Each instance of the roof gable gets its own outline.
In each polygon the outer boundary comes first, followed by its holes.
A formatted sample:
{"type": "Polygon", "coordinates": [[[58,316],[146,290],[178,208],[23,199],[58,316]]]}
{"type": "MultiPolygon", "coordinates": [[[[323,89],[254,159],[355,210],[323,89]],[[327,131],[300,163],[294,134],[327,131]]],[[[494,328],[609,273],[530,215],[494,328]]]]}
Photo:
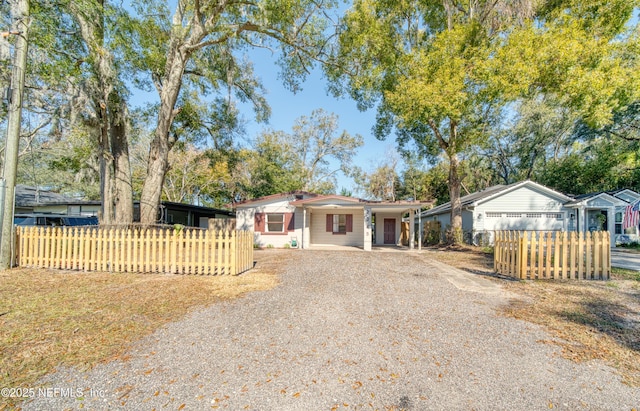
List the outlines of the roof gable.
{"type": "Polygon", "coordinates": [[[640,193],[637,192],[630,189],[621,189],[623,190],[619,190],[612,192],[608,193],[615,197],[623,200],[629,203],[632,203],[640,199],[640,193]]]}
{"type": "MultiPolygon", "coordinates": [[[[495,199],[499,197],[523,188],[527,188],[534,191],[539,192],[558,201],[563,203],[571,200],[571,198],[561,193],[542,185],[529,180],[525,180],[520,182],[507,185],[496,185],[480,191],[461,197],[461,202],[462,208],[471,208],[495,199]]],[[[451,203],[448,202],[430,210],[425,211],[422,215],[427,216],[442,214],[451,211],[451,203]]]]}
{"type": "Polygon", "coordinates": [[[571,207],[585,206],[594,207],[624,206],[628,203],[626,201],[604,192],[600,192],[580,196],[573,200],[567,203],[566,206],[571,207]]]}

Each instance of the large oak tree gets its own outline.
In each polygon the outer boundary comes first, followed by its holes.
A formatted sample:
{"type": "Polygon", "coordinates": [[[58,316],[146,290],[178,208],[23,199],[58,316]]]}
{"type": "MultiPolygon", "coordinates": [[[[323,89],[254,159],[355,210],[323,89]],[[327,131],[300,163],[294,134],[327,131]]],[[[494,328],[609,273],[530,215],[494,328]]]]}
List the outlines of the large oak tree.
{"type": "Polygon", "coordinates": [[[602,123],[610,120],[613,109],[630,101],[624,82],[634,83],[633,59],[626,56],[619,37],[635,6],[624,1],[541,1],[471,0],[387,1],[357,0],[344,18],[339,44],[335,52],[335,64],[328,69],[336,93],[349,93],[364,108],[378,105],[378,118],[375,130],[379,138],[385,138],[394,127],[399,133],[398,143],[402,146],[413,143],[427,153],[436,145],[446,157],[449,166],[448,181],[451,204],[451,240],[458,243],[462,240],[460,156],[488,138],[487,128],[507,102],[539,92],[558,93],[566,104],[571,105],[589,122],[602,123]]]}
{"type": "Polygon", "coordinates": [[[179,102],[184,82],[191,82],[198,85],[203,94],[227,90],[236,94],[240,99],[256,102],[259,97],[259,85],[251,75],[251,63],[243,59],[242,52],[250,48],[260,47],[279,50],[279,63],[285,83],[294,91],[299,85],[299,81],[323,52],[328,25],[325,11],[335,5],[332,0],[215,0],[178,0],[170,18],[166,4],[158,2],[143,2],[138,11],[140,25],[145,28],[136,32],[138,49],[141,59],[132,62],[150,75],[160,100],[154,137],[150,145],[146,178],[141,194],[141,222],[148,224],[156,221],[165,175],[170,165],[168,155],[176,140],[172,126],[181,109],[179,102]]]}

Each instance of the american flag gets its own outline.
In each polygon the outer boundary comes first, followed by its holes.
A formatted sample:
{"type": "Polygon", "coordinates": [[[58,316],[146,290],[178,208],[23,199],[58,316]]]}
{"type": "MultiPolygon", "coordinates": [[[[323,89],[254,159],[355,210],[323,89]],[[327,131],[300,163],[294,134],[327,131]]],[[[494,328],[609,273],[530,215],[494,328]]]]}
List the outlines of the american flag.
{"type": "Polygon", "coordinates": [[[625,212],[623,218],[623,229],[633,227],[637,227],[640,219],[640,199],[638,201],[629,205],[625,208],[625,212]]]}

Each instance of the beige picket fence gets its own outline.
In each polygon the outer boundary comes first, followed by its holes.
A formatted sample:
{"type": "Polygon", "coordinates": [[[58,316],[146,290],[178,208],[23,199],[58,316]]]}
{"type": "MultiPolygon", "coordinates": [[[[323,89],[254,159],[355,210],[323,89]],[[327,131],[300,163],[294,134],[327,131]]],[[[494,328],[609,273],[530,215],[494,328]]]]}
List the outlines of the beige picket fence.
{"type": "Polygon", "coordinates": [[[605,280],[610,278],[611,271],[610,240],[609,233],[603,231],[582,233],[570,232],[542,232],[496,231],[494,241],[494,268],[497,273],[520,279],[564,279],[568,280],[597,279],[605,280]]]}
{"type": "Polygon", "coordinates": [[[24,267],[62,269],[69,270],[144,273],[165,273],[211,275],[236,275],[253,267],[253,232],[239,230],[221,231],[181,228],[145,228],[141,227],[127,228],[79,227],[18,227],[17,232],[17,265],[24,267]]]}

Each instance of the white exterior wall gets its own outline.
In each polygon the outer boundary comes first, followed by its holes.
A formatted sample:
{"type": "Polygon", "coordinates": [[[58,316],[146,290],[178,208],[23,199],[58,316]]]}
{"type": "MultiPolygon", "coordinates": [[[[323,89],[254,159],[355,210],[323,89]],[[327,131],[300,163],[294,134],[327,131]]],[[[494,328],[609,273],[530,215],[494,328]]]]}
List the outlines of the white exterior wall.
{"type": "Polygon", "coordinates": [[[546,194],[526,187],[520,187],[520,188],[482,203],[476,207],[476,212],[483,208],[483,211],[522,212],[558,212],[563,209],[563,203],[556,199],[550,197],[546,194]]]}
{"type": "Polygon", "coordinates": [[[475,208],[474,213],[476,220],[476,231],[483,230],[491,231],[496,230],[525,230],[548,231],[560,231],[567,227],[570,211],[564,207],[562,202],[543,193],[526,187],[522,187],[516,190],[482,203],[475,208]]]}
{"type": "Polygon", "coordinates": [[[249,207],[238,207],[236,213],[236,221],[237,229],[254,231],[254,243],[261,247],[265,247],[272,246],[278,248],[282,248],[287,244],[291,244],[291,240],[296,237],[299,248],[301,244],[303,217],[301,210],[289,205],[289,199],[285,197],[284,198],[260,203],[254,203],[249,207]],[[255,232],[255,213],[294,213],[294,232],[282,233],[263,233],[255,232]]]}
{"type": "Polygon", "coordinates": [[[394,244],[398,245],[400,244],[401,228],[401,221],[402,223],[401,215],[393,213],[376,213],[376,226],[375,241],[374,245],[384,245],[384,219],[395,219],[395,227],[394,244]]]}
{"type": "MultiPolygon", "coordinates": [[[[307,219],[310,219],[310,245],[328,245],[351,246],[364,247],[364,241],[363,229],[364,221],[364,213],[362,209],[339,209],[331,211],[323,211],[315,209],[309,214],[309,209],[307,212],[307,219]],[[353,214],[353,220],[352,231],[345,234],[334,234],[330,232],[326,232],[326,218],[327,214],[353,214]]],[[[296,215],[296,225],[298,217],[296,215]]]]}
{"type": "MultiPolygon", "coordinates": [[[[482,202],[470,210],[462,210],[462,227],[464,232],[473,234],[473,241],[479,241],[477,234],[486,231],[491,232],[495,230],[523,230],[556,231],[567,229],[571,210],[564,207],[562,201],[554,198],[543,192],[525,186],[482,202]]],[[[435,220],[440,221],[443,231],[450,227],[450,212],[448,211],[442,214],[436,215],[435,220]]],[[[429,216],[422,220],[433,220],[434,216],[429,216]]],[[[493,239],[491,235],[488,240],[492,243],[493,239]]]]}

